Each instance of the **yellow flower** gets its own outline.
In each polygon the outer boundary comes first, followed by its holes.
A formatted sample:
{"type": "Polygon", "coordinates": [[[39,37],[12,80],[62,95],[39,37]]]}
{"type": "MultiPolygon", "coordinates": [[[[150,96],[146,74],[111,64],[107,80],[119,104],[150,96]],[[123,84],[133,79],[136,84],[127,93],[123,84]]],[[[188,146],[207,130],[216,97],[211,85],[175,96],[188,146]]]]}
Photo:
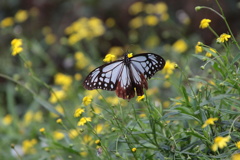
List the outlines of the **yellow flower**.
{"type": "Polygon", "coordinates": [[[74,56],[76,63],[75,65],[77,69],[81,69],[80,70],[86,67],[89,63],[89,59],[85,56],[83,52],[76,52],[74,56]]]}
{"type": "Polygon", "coordinates": [[[141,12],[142,12],[144,5],[142,2],[136,2],[132,4],[129,8],[129,10],[128,10],[131,15],[135,15],[141,12]]]}
{"type": "Polygon", "coordinates": [[[29,140],[24,140],[22,143],[22,147],[24,154],[32,154],[36,153],[36,151],[34,147],[37,143],[37,140],[36,139],[33,139],[29,140]]]}
{"type": "Polygon", "coordinates": [[[143,24],[143,18],[139,16],[137,17],[136,17],[132,19],[131,20],[129,23],[130,28],[135,29],[140,28],[143,24]]]}
{"type": "Polygon", "coordinates": [[[112,28],[116,23],[114,19],[112,18],[108,18],[105,23],[107,27],[112,28]]]}
{"type": "Polygon", "coordinates": [[[50,34],[46,34],[45,38],[45,42],[49,45],[54,44],[56,41],[56,36],[52,33],[48,33],[50,34]]]}
{"type": "Polygon", "coordinates": [[[14,39],[11,41],[12,51],[12,55],[14,56],[18,54],[23,51],[22,44],[22,39],[14,39]]]}
{"type": "Polygon", "coordinates": [[[65,135],[61,132],[57,131],[55,131],[53,132],[53,136],[56,140],[60,140],[63,139],[65,135]]]}
{"type": "Polygon", "coordinates": [[[62,119],[60,118],[59,117],[56,121],[56,123],[61,124],[62,123],[62,119]]]}
{"type": "Polygon", "coordinates": [[[155,10],[155,7],[153,6],[156,6],[150,3],[149,4],[145,4],[144,7],[144,11],[148,14],[154,14],[155,10]]]}
{"type": "Polygon", "coordinates": [[[90,35],[90,36],[95,37],[103,35],[105,31],[105,29],[102,22],[99,18],[93,17],[89,19],[88,22],[88,27],[90,28],[88,28],[90,32],[89,31],[90,35]]]}
{"type": "Polygon", "coordinates": [[[115,46],[113,47],[112,47],[109,49],[108,54],[112,54],[113,55],[118,56],[122,55],[122,51],[123,52],[121,47],[115,46]]]}
{"type": "Polygon", "coordinates": [[[168,75],[168,76],[172,74],[174,69],[175,69],[174,64],[175,66],[175,63],[170,61],[171,60],[167,60],[165,66],[162,71],[164,73],[162,74],[168,75]]]}
{"type": "Polygon", "coordinates": [[[17,23],[18,22],[20,23],[26,21],[28,17],[28,12],[25,10],[19,10],[15,15],[15,17],[14,17],[17,23]]]}
{"type": "Polygon", "coordinates": [[[82,75],[80,73],[76,73],[74,76],[74,77],[76,81],[80,81],[82,79],[82,75]]]}
{"type": "Polygon", "coordinates": [[[136,152],[137,149],[136,148],[132,148],[131,150],[132,152],[136,152]]]}
{"type": "Polygon", "coordinates": [[[238,150],[234,152],[231,157],[231,160],[240,160],[240,150],[238,150]]]}
{"type": "Polygon", "coordinates": [[[80,119],[77,125],[79,126],[83,126],[85,123],[90,122],[91,122],[91,117],[84,117],[80,119]]]}
{"type": "Polygon", "coordinates": [[[228,41],[229,38],[231,38],[231,35],[224,33],[223,34],[222,33],[218,39],[217,37],[217,42],[219,43],[223,43],[227,41],[228,41]]]}
{"type": "Polygon", "coordinates": [[[80,117],[82,113],[86,112],[85,111],[84,109],[80,108],[79,108],[75,110],[74,117],[80,117]]]}
{"type": "Polygon", "coordinates": [[[221,149],[227,146],[227,142],[229,142],[231,138],[230,136],[223,137],[219,136],[214,139],[214,144],[212,146],[212,151],[217,151],[219,147],[221,149]]]}
{"type": "Polygon", "coordinates": [[[45,128],[41,128],[38,130],[42,133],[46,132],[45,131],[45,128]]]}
{"type": "Polygon", "coordinates": [[[99,124],[95,126],[94,129],[98,135],[99,134],[103,131],[103,124],[99,124]]]}
{"type": "Polygon", "coordinates": [[[84,102],[82,103],[86,106],[90,104],[91,104],[93,98],[92,95],[88,95],[90,96],[85,96],[82,101],[84,102]]]}
{"type": "Polygon", "coordinates": [[[79,135],[79,132],[75,129],[70,129],[68,135],[70,139],[73,139],[79,135]]]}
{"type": "Polygon", "coordinates": [[[174,51],[178,53],[182,53],[185,52],[188,48],[187,44],[184,40],[180,39],[176,41],[173,45],[174,46],[172,46],[174,51]]]}
{"type": "Polygon", "coordinates": [[[210,125],[214,125],[214,121],[217,121],[219,119],[217,118],[209,118],[209,120],[208,118],[202,126],[202,128],[204,128],[209,125],[212,124],[210,125]]]}
{"type": "Polygon", "coordinates": [[[72,81],[73,81],[71,76],[63,74],[64,73],[57,73],[54,77],[54,83],[57,85],[62,85],[63,89],[65,89],[65,90],[69,88],[69,87],[72,83],[72,81]]]}
{"type": "Polygon", "coordinates": [[[101,142],[99,139],[95,141],[95,144],[99,145],[101,142]]]}
{"type": "Polygon", "coordinates": [[[144,18],[144,23],[149,26],[154,26],[158,24],[158,18],[154,15],[149,15],[144,18]]]}
{"type": "Polygon", "coordinates": [[[209,52],[208,52],[204,55],[207,57],[211,58],[212,57],[212,53],[216,53],[216,50],[212,48],[208,49],[211,51],[209,52]]]}
{"type": "Polygon", "coordinates": [[[116,60],[116,56],[111,54],[107,54],[103,60],[103,61],[108,63],[109,62],[115,61],[116,60]]]}
{"type": "Polygon", "coordinates": [[[202,19],[200,23],[200,24],[199,28],[203,29],[209,27],[209,23],[212,21],[209,19],[202,19]]]}
{"type": "Polygon", "coordinates": [[[64,90],[54,90],[56,91],[52,91],[55,93],[51,93],[49,100],[51,103],[56,103],[59,99],[60,101],[65,99],[66,98],[66,94],[64,90]]]}
{"type": "Polygon", "coordinates": [[[8,115],[4,116],[3,120],[2,120],[4,125],[10,125],[12,123],[12,119],[13,120],[11,115],[10,114],[6,114],[8,115]]]}
{"type": "Polygon", "coordinates": [[[129,58],[133,57],[133,53],[129,53],[127,54],[128,58],[129,58]]]}
{"type": "Polygon", "coordinates": [[[160,15],[164,14],[168,11],[168,7],[165,2],[159,2],[155,4],[155,9],[154,10],[156,14],[160,14],[160,15]]]}
{"type": "MultiPolygon", "coordinates": [[[[57,105],[55,108],[56,111],[63,115],[64,115],[64,110],[62,106],[61,105],[57,105]]],[[[59,115],[52,112],[51,111],[51,116],[56,118],[60,116],[59,115]]]]}
{"type": "Polygon", "coordinates": [[[144,96],[146,95],[141,95],[143,96],[138,96],[136,100],[138,102],[139,102],[146,97],[144,96]]]}
{"type": "Polygon", "coordinates": [[[195,47],[195,53],[197,54],[203,52],[203,48],[201,46],[202,43],[200,42],[199,41],[195,47]]]}
{"type": "Polygon", "coordinates": [[[0,27],[4,28],[8,27],[13,26],[14,22],[14,21],[12,17],[7,17],[3,19],[0,24],[0,27]]]}
{"type": "Polygon", "coordinates": [[[240,142],[239,140],[236,144],[236,146],[239,150],[240,148],[240,142]]]}

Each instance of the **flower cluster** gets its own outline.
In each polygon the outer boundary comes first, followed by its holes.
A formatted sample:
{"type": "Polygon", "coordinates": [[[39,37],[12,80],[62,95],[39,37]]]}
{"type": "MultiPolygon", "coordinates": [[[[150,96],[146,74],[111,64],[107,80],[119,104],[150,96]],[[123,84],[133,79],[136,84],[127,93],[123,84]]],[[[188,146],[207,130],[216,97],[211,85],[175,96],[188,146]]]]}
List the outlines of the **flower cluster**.
{"type": "Polygon", "coordinates": [[[22,39],[14,39],[11,41],[12,49],[12,55],[15,56],[18,54],[23,51],[22,45],[23,43],[22,44],[22,39]]]}
{"type": "Polygon", "coordinates": [[[167,14],[168,9],[167,5],[163,2],[159,2],[155,4],[151,4],[140,2],[134,2],[129,8],[129,13],[132,15],[136,16],[136,17],[132,19],[129,23],[130,28],[135,29],[139,28],[144,25],[151,26],[155,26],[161,21],[165,21],[169,19],[169,17],[168,12],[167,14]],[[147,14],[145,17],[139,16],[138,15],[143,12],[147,14]]]}
{"type": "Polygon", "coordinates": [[[74,22],[68,27],[65,29],[65,33],[69,36],[68,39],[68,43],[71,45],[73,45],[80,41],[84,39],[90,40],[93,38],[103,35],[105,32],[105,28],[102,21],[99,18],[95,17],[87,18],[83,17],[85,18],[81,18],[74,22]]]}

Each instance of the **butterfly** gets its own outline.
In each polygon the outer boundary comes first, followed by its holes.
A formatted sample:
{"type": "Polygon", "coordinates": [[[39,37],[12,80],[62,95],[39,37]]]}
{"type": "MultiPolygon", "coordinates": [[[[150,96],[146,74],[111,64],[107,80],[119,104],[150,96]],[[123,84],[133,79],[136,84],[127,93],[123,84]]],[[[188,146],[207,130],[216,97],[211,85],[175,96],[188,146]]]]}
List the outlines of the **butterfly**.
{"type": "Polygon", "coordinates": [[[83,83],[84,88],[90,90],[97,89],[101,89],[111,91],[115,91],[117,96],[124,99],[130,99],[134,97],[136,92],[137,96],[142,96],[144,93],[142,88],[148,89],[148,85],[147,80],[151,78],[156,72],[164,68],[165,64],[165,60],[160,56],[156,54],[152,53],[142,53],[131,57],[130,59],[126,53],[123,59],[117,60],[103,65],[93,70],[86,78],[83,83]]]}

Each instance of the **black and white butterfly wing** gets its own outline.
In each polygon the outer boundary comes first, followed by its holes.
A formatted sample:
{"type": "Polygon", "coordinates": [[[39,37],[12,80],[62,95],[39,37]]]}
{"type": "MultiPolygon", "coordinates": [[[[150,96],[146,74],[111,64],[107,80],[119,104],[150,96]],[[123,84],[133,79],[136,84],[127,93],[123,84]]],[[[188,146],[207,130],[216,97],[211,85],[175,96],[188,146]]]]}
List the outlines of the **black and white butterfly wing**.
{"type": "Polygon", "coordinates": [[[143,74],[146,79],[150,79],[155,73],[164,68],[165,64],[165,60],[160,56],[156,54],[152,53],[143,53],[135,56],[130,59],[132,66],[141,73],[143,74]]]}
{"type": "Polygon", "coordinates": [[[123,62],[122,60],[118,60],[101,66],[92,71],[86,78],[84,82],[83,81],[83,85],[86,89],[91,90],[96,89],[100,89],[112,91],[116,89],[117,81],[119,77],[119,73],[123,66],[123,62]]]}
{"type": "Polygon", "coordinates": [[[89,90],[96,89],[102,89],[111,91],[115,90],[118,97],[125,99],[130,99],[134,97],[136,92],[138,96],[144,95],[143,88],[148,89],[147,80],[151,78],[155,73],[163,68],[165,64],[165,60],[161,56],[151,53],[145,53],[136,55],[129,59],[126,54],[124,59],[109,63],[99,67],[92,71],[87,77],[84,82],[84,87],[89,90]]]}

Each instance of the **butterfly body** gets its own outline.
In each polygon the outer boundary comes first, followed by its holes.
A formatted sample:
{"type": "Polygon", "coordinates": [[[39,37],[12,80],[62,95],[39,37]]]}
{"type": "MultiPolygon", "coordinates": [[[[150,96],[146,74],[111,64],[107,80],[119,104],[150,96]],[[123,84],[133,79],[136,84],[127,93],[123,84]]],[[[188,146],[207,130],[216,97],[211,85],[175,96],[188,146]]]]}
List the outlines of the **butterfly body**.
{"type": "Polygon", "coordinates": [[[103,65],[99,67],[94,70],[88,75],[83,83],[84,87],[89,90],[98,89],[113,91],[115,90],[118,97],[125,99],[130,99],[134,97],[136,92],[138,96],[144,95],[143,88],[148,89],[147,80],[151,78],[155,73],[163,68],[165,64],[165,60],[160,56],[153,53],[142,53],[129,58],[127,54],[125,54],[123,59],[119,60],[103,65]]]}

